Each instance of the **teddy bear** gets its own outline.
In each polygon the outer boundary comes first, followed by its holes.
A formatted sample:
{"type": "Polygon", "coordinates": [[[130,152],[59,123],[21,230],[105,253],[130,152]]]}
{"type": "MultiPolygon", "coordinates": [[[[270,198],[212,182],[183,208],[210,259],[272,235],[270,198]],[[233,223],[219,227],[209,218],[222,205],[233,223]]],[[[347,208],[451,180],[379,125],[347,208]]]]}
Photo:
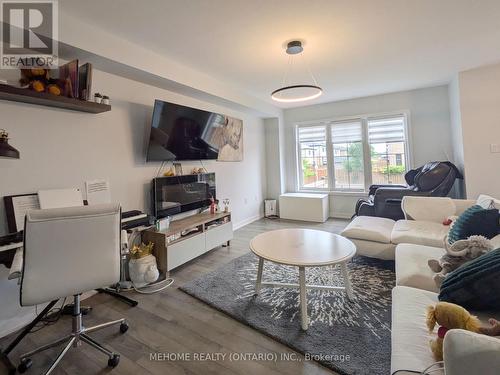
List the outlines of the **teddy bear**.
{"type": "Polygon", "coordinates": [[[438,260],[434,259],[428,260],[428,264],[431,270],[436,273],[433,278],[437,286],[440,287],[447,274],[453,271],[462,265],[492,250],[494,246],[490,240],[483,236],[477,235],[473,235],[466,239],[456,241],[450,245],[446,236],[444,241],[446,253],[438,260]]]}
{"type": "Polygon", "coordinates": [[[472,315],[464,308],[458,305],[446,302],[439,302],[434,306],[429,306],[427,309],[427,313],[426,324],[430,332],[432,333],[437,323],[440,326],[437,333],[438,335],[437,339],[430,340],[429,345],[436,361],[443,361],[443,342],[446,332],[451,329],[462,329],[477,333],[481,332],[480,322],[478,318],[472,315]]]}

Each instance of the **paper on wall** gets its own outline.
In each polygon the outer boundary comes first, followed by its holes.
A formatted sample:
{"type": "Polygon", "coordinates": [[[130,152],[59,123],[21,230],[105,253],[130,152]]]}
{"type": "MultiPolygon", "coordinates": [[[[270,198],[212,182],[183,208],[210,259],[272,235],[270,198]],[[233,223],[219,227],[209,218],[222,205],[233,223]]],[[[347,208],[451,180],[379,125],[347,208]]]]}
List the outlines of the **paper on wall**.
{"type": "Polygon", "coordinates": [[[89,205],[107,203],[111,203],[111,200],[109,182],[106,180],[92,180],[85,182],[86,190],[87,201],[89,205]]]}

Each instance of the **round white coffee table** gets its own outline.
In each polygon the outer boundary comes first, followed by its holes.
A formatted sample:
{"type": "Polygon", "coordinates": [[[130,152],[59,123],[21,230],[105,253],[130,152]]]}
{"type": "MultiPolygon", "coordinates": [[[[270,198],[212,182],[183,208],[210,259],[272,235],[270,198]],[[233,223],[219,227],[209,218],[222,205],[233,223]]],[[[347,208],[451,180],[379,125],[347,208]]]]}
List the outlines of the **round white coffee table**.
{"type": "Polygon", "coordinates": [[[257,296],[262,287],[278,287],[299,288],[300,294],[301,326],[305,331],[308,327],[306,289],[335,290],[345,290],[349,299],[354,298],[346,263],[356,254],[356,246],[349,240],[341,236],[324,231],[309,229],[290,228],[270,231],[258,235],[250,241],[250,250],[259,257],[258,271],[255,292],[257,296]],[[339,264],[344,280],[344,286],[310,285],[306,285],[305,278],[305,267],[312,267],[325,266],[339,264]],[[272,282],[262,282],[262,276],[264,260],[291,266],[297,266],[299,270],[299,284],[272,282]]]}

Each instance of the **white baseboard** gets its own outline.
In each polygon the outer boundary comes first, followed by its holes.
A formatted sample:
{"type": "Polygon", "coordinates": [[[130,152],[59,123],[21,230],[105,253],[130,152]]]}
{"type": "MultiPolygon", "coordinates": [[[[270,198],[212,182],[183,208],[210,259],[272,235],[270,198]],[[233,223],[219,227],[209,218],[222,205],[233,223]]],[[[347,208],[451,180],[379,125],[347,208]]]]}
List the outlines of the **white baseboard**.
{"type": "Polygon", "coordinates": [[[350,219],[352,217],[353,213],[347,213],[337,212],[333,213],[331,212],[329,216],[331,218],[346,219],[350,219]]]}
{"type": "Polygon", "coordinates": [[[260,215],[256,215],[243,220],[237,223],[234,223],[233,228],[233,230],[236,230],[241,228],[247,225],[264,217],[262,214],[258,214],[260,215]]]}

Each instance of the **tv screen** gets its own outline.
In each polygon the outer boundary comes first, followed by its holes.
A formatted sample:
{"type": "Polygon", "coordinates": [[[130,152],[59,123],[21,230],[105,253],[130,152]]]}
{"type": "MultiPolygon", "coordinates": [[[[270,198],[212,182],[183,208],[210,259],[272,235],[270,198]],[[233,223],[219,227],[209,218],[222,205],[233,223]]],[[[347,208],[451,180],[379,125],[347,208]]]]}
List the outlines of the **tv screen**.
{"type": "Polygon", "coordinates": [[[218,138],[220,138],[219,134],[225,125],[226,117],[220,114],[192,108],[172,103],[156,100],[153,112],[150,137],[147,155],[147,161],[186,160],[217,159],[219,152],[218,138]]]}
{"type": "Polygon", "coordinates": [[[157,219],[196,209],[208,207],[211,202],[211,198],[216,198],[215,181],[215,173],[203,173],[205,174],[187,175],[179,176],[154,178],[152,183],[153,195],[153,202],[154,214],[157,219]]]}

